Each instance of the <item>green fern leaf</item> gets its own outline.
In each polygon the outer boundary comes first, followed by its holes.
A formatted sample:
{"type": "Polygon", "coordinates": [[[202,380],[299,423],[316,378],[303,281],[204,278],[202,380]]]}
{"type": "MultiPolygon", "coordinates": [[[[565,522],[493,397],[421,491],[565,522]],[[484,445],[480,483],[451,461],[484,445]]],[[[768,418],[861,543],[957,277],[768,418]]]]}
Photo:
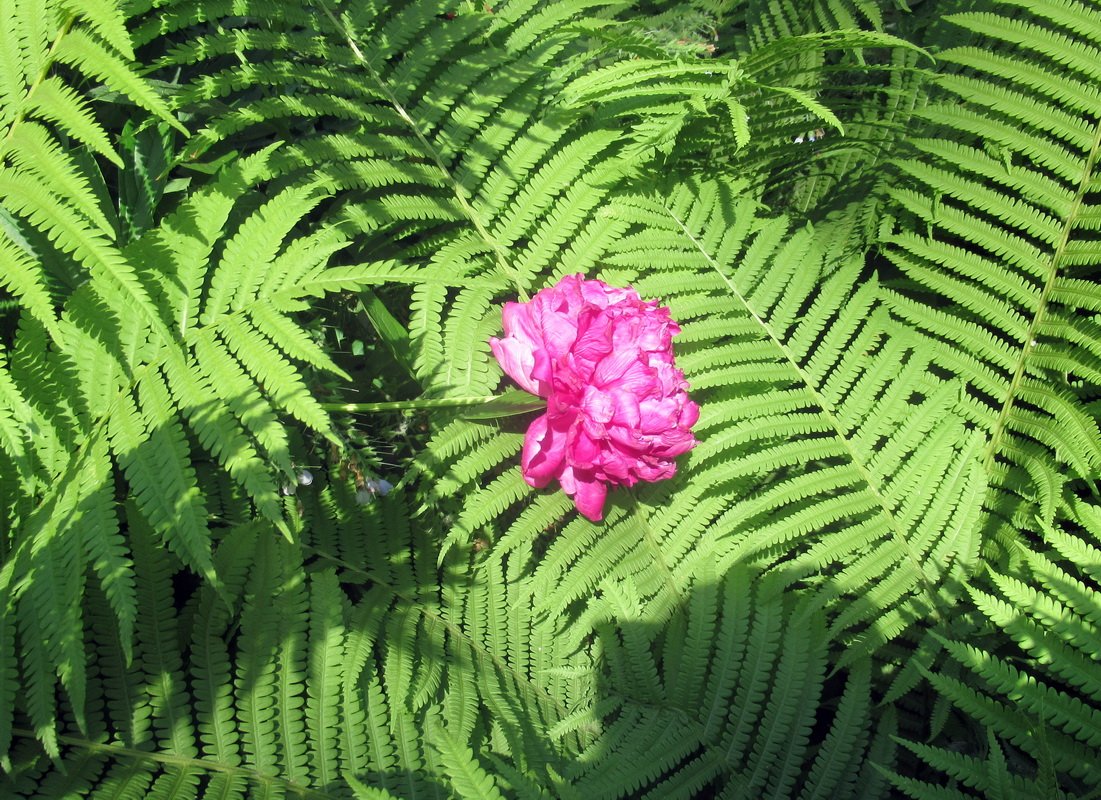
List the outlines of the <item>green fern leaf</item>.
{"type": "Polygon", "coordinates": [[[313,429],[333,439],[330,420],[309,391],[298,374],[278,353],[268,339],[235,316],[226,316],[219,321],[218,328],[225,346],[238,358],[253,380],[269,389],[274,402],[313,429]]]}
{"type": "Polygon", "coordinates": [[[83,512],[80,528],[82,539],[81,545],[91,567],[95,572],[116,620],[122,651],[127,661],[132,658],[131,641],[138,615],[139,603],[136,591],[134,568],[125,539],[120,531],[118,515],[115,508],[114,487],[106,442],[100,438],[89,443],[88,461],[81,475],[82,508],[83,512]]]}
{"type": "Polygon", "coordinates": [[[443,764],[452,779],[452,787],[459,797],[470,800],[503,800],[504,796],[500,792],[493,777],[483,769],[474,753],[451,736],[443,726],[438,724],[431,731],[431,741],[438,750],[443,764]]]}
{"type": "Polygon", "coordinates": [[[155,547],[151,531],[143,526],[131,506],[128,518],[137,572],[137,590],[144,613],[137,619],[136,632],[142,651],[141,667],[145,677],[145,691],[149,694],[150,708],[158,743],[165,751],[187,758],[194,757],[197,752],[191,718],[187,705],[187,690],[179,653],[171,603],[169,557],[155,547]]]}
{"type": "Polygon", "coordinates": [[[141,410],[135,407],[133,398],[121,393],[109,424],[111,446],[132,488],[139,509],[182,560],[209,580],[215,581],[205,509],[192,466],[184,433],[169,406],[169,392],[157,377],[150,375],[141,385],[143,405],[141,410]]]}
{"type": "Polygon", "coordinates": [[[838,703],[837,710],[830,729],[815,758],[812,770],[806,778],[804,790],[800,795],[800,800],[810,800],[851,793],[857,772],[857,759],[868,738],[867,732],[870,679],[868,662],[858,662],[848,676],[845,689],[838,703]]]}
{"type": "Polygon", "coordinates": [[[254,300],[259,283],[289,230],[320,201],[307,186],[290,189],[274,198],[244,222],[235,235],[226,242],[222,257],[211,278],[211,288],[206,300],[202,321],[206,325],[212,325],[230,310],[239,311],[254,300]]]}
{"type": "Polygon", "coordinates": [[[334,572],[317,573],[311,581],[311,620],[307,715],[311,733],[309,738],[315,745],[311,766],[314,785],[328,786],[335,781],[339,772],[338,741],[340,697],[342,681],[340,670],[342,663],[343,615],[340,600],[340,590],[334,572]]]}
{"type": "Polygon", "coordinates": [[[16,655],[15,609],[5,599],[5,605],[0,611],[0,702],[0,751],[3,755],[0,759],[0,767],[9,774],[12,770],[9,754],[11,748],[13,720],[15,711],[15,697],[19,685],[16,655]]]}
{"type": "Polygon", "coordinates": [[[87,179],[78,172],[78,168],[72,157],[57,145],[45,128],[32,121],[25,121],[14,129],[10,138],[10,159],[20,168],[36,176],[45,186],[49,186],[62,198],[73,205],[93,223],[104,236],[113,237],[115,230],[103,213],[87,179]]]}
{"type": "Polygon", "coordinates": [[[274,736],[277,693],[275,654],[278,646],[278,624],[274,604],[265,601],[276,593],[276,566],[270,543],[257,549],[255,564],[250,573],[246,591],[246,609],[242,612],[241,625],[242,634],[234,678],[235,696],[243,752],[258,775],[274,776],[279,770],[277,759],[278,746],[274,736]]]}
{"type": "MultiPolygon", "coordinates": [[[[67,64],[86,74],[100,78],[111,89],[129,98],[172,126],[185,135],[188,133],[157,94],[125,64],[100,43],[80,28],[74,28],[64,36],[53,51],[53,56],[58,62],[67,64]]],[[[115,30],[110,31],[115,40],[114,45],[128,59],[134,58],[127,41],[118,42],[126,34],[116,20],[112,20],[115,30]],[[119,47],[115,42],[124,43],[124,47],[119,47]]],[[[99,25],[101,31],[107,27],[108,23],[99,25]]],[[[102,7],[95,10],[107,10],[102,7]]],[[[89,9],[96,9],[93,4],[89,9]]]]}
{"type": "Polygon", "coordinates": [[[82,142],[99,154],[121,167],[121,159],[115,151],[104,131],[96,121],[87,102],[73,90],[56,77],[51,77],[42,81],[37,85],[28,105],[31,112],[56,125],[74,138],[82,142]]]}
{"type": "Polygon", "coordinates": [[[1055,349],[1088,369],[1091,357],[1065,335],[1068,322],[1095,304],[1087,284],[1061,294],[1059,287],[1095,260],[1087,253],[1092,205],[1090,189],[1101,145],[1101,132],[1077,110],[1083,101],[1081,75],[1095,72],[1091,55],[1097,48],[1095,32],[1083,22],[1091,13],[1080,3],[1045,3],[1022,10],[1021,4],[1005,3],[1001,14],[982,12],[951,15],[951,22],[984,37],[985,47],[965,46],[939,54],[946,62],[960,65],[960,72],[941,76],[939,84],[950,98],[920,113],[931,136],[912,139],[922,156],[899,166],[914,179],[914,189],[896,191],[895,197],[914,217],[894,238],[891,256],[912,279],[950,301],[949,316],[914,317],[914,308],[903,302],[897,308],[917,324],[956,344],[966,360],[951,365],[992,400],[974,404],[990,437],[983,462],[990,471],[998,459],[1038,477],[1043,469],[1022,454],[1037,442],[1088,481],[1095,474],[1101,452],[1101,435],[1091,414],[1082,407],[1081,393],[1062,378],[1045,366],[1045,352],[1055,349]],[[1022,72],[1009,49],[1038,54],[1022,72]],[[1047,29],[1047,24],[1068,24],[1073,32],[1069,37],[1047,29]]]}

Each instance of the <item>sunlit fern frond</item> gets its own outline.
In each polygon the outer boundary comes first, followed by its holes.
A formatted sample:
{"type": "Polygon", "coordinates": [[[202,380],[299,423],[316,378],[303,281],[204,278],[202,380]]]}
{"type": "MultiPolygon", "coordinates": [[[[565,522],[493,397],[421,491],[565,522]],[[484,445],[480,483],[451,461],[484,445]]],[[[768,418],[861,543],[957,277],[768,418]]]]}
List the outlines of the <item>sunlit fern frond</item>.
{"type": "MultiPolygon", "coordinates": [[[[276,131],[290,142],[272,160],[277,180],[314,183],[339,197],[326,219],[348,233],[349,256],[396,260],[409,267],[407,283],[414,284],[407,327],[421,386],[435,394],[484,392],[492,378],[484,352],[472,346],[489,331],[470,327],[502,293],[522,293],[559,263],[563,246],[578,254],[605,234],[589,215],[626,166],[613,147],[619,133],[547,109],[540,103],[563,51],[578,48],[582,33],[569,24],[597,11],[585,3],[566,3],[547,8],[515,3],[496,12],[452,9],[447,3],[413,2],[380,10],[365,6],[350,11],[322,4],[306,9],[286,9],[283,16],[229,23],[214,32],[182,4],[172,21],[173,35],[195,26],[199,34],[161,58],[160,69],[184,71],[177,103],[204,122],[183,158],[218,158],[231,142],[266,138],[276,131]],[[233,53],[249,54],[245,64],[230,57],[233,53]]],[[[140,27],[139,41],[155,36],[165,25],[160,12],[140,27]]]]}
{"type": "Polygon", "coordinates": [[[1072,2],[1018,3],[993,3],[991,10],[950,16],[949,21],[973,34],[973,43],[940,53],[938,59],[954,68],[937,78],[941,98],[920,111],[909,135],[913,153],[896,163],[908,181],[892,191],[894,207],[905,216],[885,253],[907,276],[891,296],[895,311],[948,344],[938,355],[939,364],[966,379],[970,387],[969,414],[988,436],[982,459],[993,487],[1025,502],[1038,503],[1048,519],[1066,479],[1094,482],[1101,466],[1101,434],[1091,404],[1097,397],[1101,295],[1097,285],[1101,135],[1101,95],[1097,88],[1101,17],[1093,4],[1072,2]]]}
{"type": "Polygon", "coordinates": [[[87,270],[136,303],[148,303],[133,279],[132,270],[111,246],[116,234],[114,211],[102,203],[95,184],[103,180],[77,154],[81,147],[107,160],[122,164],[113,142],[94,112],[88,87],[112,91],[171,125],[183,129],[161,97],[134,71],[134,55],[123,15],[112,2],[79,6],[48,0],[7,0],[0,10],[0,212],[7,220],[0,237],[0,288],[15,295],[57,340],[56,295],[75,270],[87,270]]]}

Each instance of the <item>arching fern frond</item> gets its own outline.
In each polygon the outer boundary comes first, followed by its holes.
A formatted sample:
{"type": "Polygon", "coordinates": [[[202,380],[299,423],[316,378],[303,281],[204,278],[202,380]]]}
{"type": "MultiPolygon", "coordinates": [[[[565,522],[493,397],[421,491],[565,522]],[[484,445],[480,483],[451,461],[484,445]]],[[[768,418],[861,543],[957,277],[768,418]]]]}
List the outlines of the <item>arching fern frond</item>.
{"type": "Polygon", "coordinates": [[[798,4],[785,0],[750,0],[746,13],[749,24],[747,33],[750,44],[755,49],[774,41],[818,31],[871,29],[877,31],[884,31],[884,18],[902,5],[894,0],[816,0],[810,3],[798,4]]]}
{"type": "Polygon", "coordinates": [[[4,53],[0,74],[0,183],[4,209],[18,218],[0,236],[0,286],[15,294],[44,325],[55,339],[59,336],[52,295],[66,274],[69,255],[95,273],[113,276],[117,287],[136,293],[132,300],[144,300],[108,243],[116,233],[89,180],[94,180],[77,160],[68,140],[79,142],[110,161],[122,164],[104,128],[95,118],[85,93],[76,89],[82,79],[114,91],[173,126],[184,130],[160,97],[136,73],[130,63],[134,57],[122,15],[112,2],[78,7],[52,0],[5,2],[0,11],[0,48],[4,53]],[[42,232],[47,252],[37,252],[16,232],[23,223],[42,232]]]}
{"type": "MultiPolygon", "coordinates": [[[[871,91],[880,91],[871,62],[863,62],[865,51],[907,48],[907,43],[888,35],[862,31],[828,29],[782,38],[751,51],[718,57],[687,59],[652,46],[646,37],[611,39],[605,60],[612,62],[594,69],[589,61],[578,61],[572,78],[561,91],[561,104],[575,110],[592,107],[599,118],[606,116],[630,132],[632,157],[641,161],[654,160],[656,169],[703,173],[730,168],[741,174],[761,172],[760,181],[796,156],[807,154],[791,143],[824,138],[827,134],[845,136],[845,124],[834,110],[855,104],[852,99],[871,91]],[[850,86],[839,79],[847,72],[843,65],[825,66],[825,59],[861,59],[862,67],[850,86]],[[827,74],[841,89],[826,100],[821,97],[827,74]]],[[[848,140],[844,145],[851,150],[862,144],[848,140]]]]}
{"type": "MultiPolygon", "coordinates": [[[[485,393],[492,379],[485,353],[474,345],[490,333],[482,321],[493,300],[507,289],[522,294],[542,275],[558,268],[564,245],[575,256],[607,234],[591,213],[626,164],[615,148],[618,132],[589,125],[539,106],[551,69],[562,50],[577,44],[582,33],[560,25],[593,12],[587,3],[564,3],[551,15],[524,16],[517,6],[500,15],[471,11],[449,16],[438,2],[413,2],[389,8],[385,15],[370,7],[339,10],[320,5],[307,25],[298,10],[288,9],[285,18],[265,18],[263,26],[230,24],[162,57],[160,68],[196,71],[196,80],[179,95],[180,104],[206,122],[186,157],[219,152],[226,137],[264,139],[276,125],[296,141],[272,160],[274,176],[321,186],[340,197],[329,218],[349,235],[354,251],[373,261],[382,257],[425,266],[414,286],[408,330],[414,349],[418,379],[435,394],[485,393]],[[232,64],[224,59],[230,53],[249,53],[248,64],[232,64]],[[294,95],[272,93],[285,80],[297,86],[294,95]],[[338,133],[315,132],[321,120],[331,120],[338,133]]],[[[138,37],[142,40],[154,30],[151,22],[138,37]]]]}
{"type": "Polygon", "coordinates": [[[937,357],[941,365],[964,377],[972,388],[969,413],[988,435],[983,461],[996,488],[1040,506],[1048,518],[1065,478],[1093,482],[1101,465],[1101,433],[1088,405],[1095,397],[1097,314],[1101,298],[1093,279],[1097,265],[1097,185],[1101,143],[1100,96],[1096,88],[1097,10],[1089,4],[1056,2],[1035,4],[995,3],[996,11],[952,15],[950,22],[976,34],[974,44],[948,50],[937,57],[957,69],[936,79],[942,98],[919,112],[922,125],[912,133],[913,156],[897,164],[910,183],[893,191],[894,204],[906,215],[886,254],[909,278],[891,298],[897,312],[952,346],[937,357]],[[1049,453],[1068,469],[1051,471],[1049,453]],[[944,300],[940,307],[929,307],[928,293],[944,300]],[[1023,69],[1019,55],[1022,51],[1033,55],[1023,69]]]}
{"type": "Polygon", "coordinates": [[[283,416],[292,418],[339,447],[342,443],[315,397],[302,364],[342,372],[288,314],[301,310],[302,299],[395,278],[383,263],[331,267],[328,260],[348,241],[335,226],[297,240],[302,220],[327,194],[309,183],[279,190],[254,209],[241,199],[271,174],[268,150],[237,164],[112,258],[144,266],[128,278],[141,291],[151,323],[104,279],[95,276],[67,298],[59,325],[60,344],[51,343],[37,317],[29,323],[6,375],[4,453],[34,475],[9,521],[18,524],[0,580],[6,612],[38,626],[39,634],[22,633],[23,658],[6,650],[6,664],[20,662],[35,690],[24,709],[47,744],[53,741],[50,697],[57,683],[65,688],[76,714],[83,712],[84,657],[78,646],[84,571],[93,569],[119,622],[122,647],[129,649],[139,604],[133,592],[133,570],[125,538],[120,533],[114,493],[124,486],[134,501],[126,528],[144,525],[188,567],[218,587],[211,555],[211,516],[194,462],[205,453],[238,485],[246,502],[290,537],[294,536],[281,495],[284,485],[296,485],[298,472],[283,416]],[[30,440],[18,426],[41,433],[30,440]]]}
{"type": "Polygon", "coordinates": [[[900,744],[920,759],[924,764],[951,777],[949,785],[940,785],[900,775],[881,769],[895,787],[916,800],[935,798],[939,800],[965,800],[976,797],[1004,799],[1060,796],[1060,790],[1049,773],[1040,774],[1035,779],[1015,774],[1010,771],[1003,748],[992,731],[988,730],[988,747],[985,757],[977,757],[900,739],[900,744]],[[978,793],[972,794],[960,789],[961,785],[978,793]]]}
{"type": "MultiPolygon", "coordinates": [[[[840,699],[825,706],[822,695],[827,642],[824,616],[784,600],[781,580],[755,581],[753,570],[733,569],[716,583],[713,573],[692,586],[684,603],[664,622],[652,620],[640,609],[630,582],[603,584],[582,624],[598,636],[595,654],[598,683],[576,700],[575,710],[553,732],[560,737],[582,725],[599,725],[599,736],[579,753],[565,775],[577,797],[615,797],[627,792],[643,797],[756,797],[767,788],[787,797],[816,797],[849,790],[873,737],[865,710],[870,699],[867,666],[863,661],[846,674],[840,699]],[[816,720],[828,733],[811,744],[809,733],[816,720]]],[[[874,795],[875,780],[864,786],[874,795]]]]}

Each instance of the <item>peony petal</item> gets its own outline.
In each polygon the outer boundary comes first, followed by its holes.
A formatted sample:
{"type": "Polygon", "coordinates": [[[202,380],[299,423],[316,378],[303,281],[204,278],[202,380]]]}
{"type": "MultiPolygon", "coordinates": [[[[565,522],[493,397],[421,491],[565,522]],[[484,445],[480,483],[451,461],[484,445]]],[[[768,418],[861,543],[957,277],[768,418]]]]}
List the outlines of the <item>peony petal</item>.
{"type": "Polygon", "coordinates": [[[572,467],[593,468],[601,454],[601,448],[599,440],[590,436],[583,428],[577,432],[572,444],[568,449],[567,460],[572,467]]]}
{"type": "Polygon", "coordinates": [[[695,425],[699,418],[700,412],[699,406],[694,402],[687,399],[681,411],[678,426],[688,430],[695,425]]]}
{"type": "Polygon", "coordinates": [[[544,290],[546,299],[550,307],[559,312],[575,317],[587,305],[584,296],[584,287],[586,282],[582,274],[574,274],[563,277],[554,287],[544,290]]]}
{"type": "Polygon", "coordinates": [[[605,477],[611,479],[613,483],[626,484],[633,483],[633,475],[639,462],[637,454],[614,448],[606,448],[602,454],[601,469],[605,477]]]}
{"type": "Polygon", "coordinates": [[[657,383],[637,349],[629,348],[616,351],[601,360],[592,376],[592,382],[603,388],[620,387],[641,394],[647,388],[657,383]]]}
{"type": "Polygon", "coordinates": [[[598,279],[585,280],[582,274],[569,277],[577,279],[580,292],[585,302],[598,308],[603,309],[609,306],[623,303],[632,304],[639,304],[641,301],[635,289],[631,287],[621,288],[611,286],[598,279]]]}
{"type": "Polygon", "coordinates": [[[553,420],[549,414],[543,414],[531,423],[526,433],[522,452],[521,465],[524,481],[536,488],[543,488],[553,479],[558,477],[564,465],[567,446],[569,425],[572,420],[562,417],[553,420]]]}
{"type": "Polygon", "coordinates": [[[589,419],[602,424],[611,422],[615,414],[616,405],[614,396],[602,391],[593,385],[588,385],[585,390],[581,407],[589,419]]]}
{"type": "Polygon", "coordinates": [[[654,451],[664,458],[674,458],[694,448],[697,443],[690,431],[678,429],[672,429],[660,435],[660,446],[654,451]]]}
{"type": "Polygon", "coordinates": [[[574,471],[574,483],[576,490],[573,498],[578,511],[589,520],[597,522],[603,519],[603,508],[607,494],[607,486],[604,482],[591,478],[586,478],[579,475],[574,471]]]}
{"type": "Polygon", "coordinates": [[[681,331],[666,307],[641,299],[633,288],[618,289],[579,274],[566,276],[554,286],[541,290],[528,303],[507,303],[503,312],[505,337],[491,340],[492,350],[505,371],[524,389],[547,399],[547,412],[532,423],[525,437],[521,471],[526,482],[540,489],[556,479],[584,516],[593,521],[601,520],[609,486],[666,479],[676,472],[675,458],[698,444],[690,430],[699,418],[699,407],[687,396],[688,384],[674,360],[672,337],[681,331]]]}
{"type": "Polygon", "coordinates": [[[526,303],[506,302],[502,314],[504,330],[506,337],[517,339],[526,343],[534,350],[542,349],[543,343],[539,328],[533,317],[533,311],[531,305],[526,303]]]}
{"type": "Polygon", "coordinates": [[[611,426],[607,430],[609,437],[615,448],[633,456],[638,456],[647,450],[650,437],[642,437],[636,429],[620,426],[611,426]]]}
{"type": "Polygon", "coordinates": [[[646,400],[640,404],[640,423],[638,427],[640,432],[645,435],[656,435],[675,427],[678,420],[680,411],[679,404],[675,398],[667,397],[659,400],[646,400]]]}
{"type": "Polygon", "coordinates": [[[605,317],[592,311],[580,314],[577,321],[577,337],[572,349],[573,356],[588,365],[595,365],[612,351],[612,329],[605,317]]]}
{"type": "Polygon", "coordinates": [[[673,477],[676,471],[676,463],[669,460],[657,463],[652,463],[639,462],[636,468],[637,475],[640,480],[648,482],[655,482],[673,477]]]}
{"type": "Polygon", "coordinates": [[[518,384],[525,390],[532,394],[542,397],[546,397],[548,393],[546,386],[541,384],[533,375],[535,363],[535,354],[527,343],[515,338],[498,339],[494,336],[490,341],[490,347],[496,359],[504,371],[518,384]]]}
{"type": "Polygon", "coordinates": [[[568,495],[572,497],[576,490],[576,483],[574,479],[574,475],[573,468],[567,464],[563,469],[559,477],[559,481],[563,491],[568,495]]]}
{"type": "MultiPolygon", "coordinates": [[[[535,352],[533,360],[533,366],[531,372],[532,379],[544,385],[548,386],[552,384],[554,379],[554,363],[546,349],[541,349],[535,352]]],[[[549,396],[549,389],[546,394],[540,394],[540,396],[549,396]]]]}
{"type": "Polygon", "coordinates": [[[551,357],[555,359],[563,357],[573,346],[577,336],[577,327],[576,320],[565,314],[557,313],[544,314],[541,321],[543,340],[547,351],[551,357]]]}
{"type": "Polygon", "coordinates": [[[617,389],[612,394],[615,406],[615,410],[613,419],[616,424],[630,428],[638,428],[641,420],[639,397],[628,391],[617,389]]]}

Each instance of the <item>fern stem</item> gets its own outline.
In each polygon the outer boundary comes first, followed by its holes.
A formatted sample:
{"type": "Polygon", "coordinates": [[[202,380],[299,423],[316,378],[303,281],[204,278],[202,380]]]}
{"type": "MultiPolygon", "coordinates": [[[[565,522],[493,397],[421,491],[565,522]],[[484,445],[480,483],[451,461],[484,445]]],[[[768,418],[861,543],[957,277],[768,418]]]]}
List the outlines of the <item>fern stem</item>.
{"type": "Polygon", "coordinates": [[[498,268],[514,285],[521,300],[529,300],[518,272],[509,264],[504,248],[494,239],[476,211],[467,199],[466,192],[454,177],[443,160],[437,148],[433,147],[405,107],[366,58],[346,24],[337,18],[324,0],[314,0],[319,7],[345,38],[355,58],[366,70],[400,117],[412,131],[424,150],[430,157],[447,181],[455,198],[483,240],[493,252],[498,268]]]}
{"type": "MultiPolygon", "coordinates": [[[[490,396],[442,398],[366,403],[329,403],[321,404],[322,408],[329,411],[341,411],[353,413],[366,413],[465,407],[484,405],[507,398],[500,396],[488,395],[490,396]]],[[[510,406],[522,405],[534,410],[545,407],[546,400],[536,399],[521,405],[509,399],[510,406]]]]}
{"type": "MultiPolygon", "coordinates": [[[[332,794],[307,787],[276,776],[271,776],[249,768],[224,763],[207,759],[187,757],[165,752],[153,752],[93,741],[77,737],[58,735],[58,741],[76,748],[81,748],[94,753],[101,753],[137,761],[149,761],[168,766],[188,767],[232,775],[240,775],[256,782],[279,786],[286,791],[300,797],[321,800],[331,800],[332,794]]],[[[32,731],[20,728],[12,728],[12,734],[23,738],[36,739],[36,734],[32,731]]]]}
{"type": "Polygon", "coordinates": [[[984,456],[984,469],[990,474],[1022,381],[1025,376],[1027,362],[1037,344],[1036,334],[1044,319],[1050,300],[1050,296],[1061,269],[1076,221],[1093,179],[1093,170],[1101,149],[1101,118],[1096,124],[1092,147],[1086,159],[1077,191],[1065,221],[1060,239],[1053,251],[1037,309],[1031,320],[1016,362],[1010,385],[994,425],[984,456]]]}

